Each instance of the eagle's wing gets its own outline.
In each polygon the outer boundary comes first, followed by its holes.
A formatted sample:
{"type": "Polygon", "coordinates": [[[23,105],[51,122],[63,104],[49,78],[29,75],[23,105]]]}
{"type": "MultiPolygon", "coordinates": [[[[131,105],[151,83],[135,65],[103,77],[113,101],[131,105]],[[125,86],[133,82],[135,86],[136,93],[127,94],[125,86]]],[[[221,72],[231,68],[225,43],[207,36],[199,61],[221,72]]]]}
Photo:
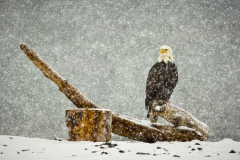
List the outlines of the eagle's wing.
{"type": "Polygon", "coordinates": [[[169,84],[170,82],[169,87],[171,87],[173,91],[174,87],[175,88],[178,82],[178,70],[176,64],[174,62],[170,62],[172,63],[169,63],[168,68],[168,72],[170,77],[169,78],[169,84]]]}
{"type": "Polygon", "coordinates": [[[159,90],[160,91],[162,92],[158,92],[158,97],[163,97],[157,100],[169,100],[174,90],[174,88],[175,88],[178,81],[178,73],[176,64],[173,62],[168,62],[168,65],[166,69],[166,77],[164,87],[159,90]]]}
{"type": "Polygon", "coordinates": [[[166,75],[165,64],[166,63],[156,63],[150,70],[148,76],[146,84],[146,91],[145,106],[146,110],[149,110],[152,103],[160,87],[161,88],[164,84],[164,79],[166,78],[165,73],[166,75]]]}

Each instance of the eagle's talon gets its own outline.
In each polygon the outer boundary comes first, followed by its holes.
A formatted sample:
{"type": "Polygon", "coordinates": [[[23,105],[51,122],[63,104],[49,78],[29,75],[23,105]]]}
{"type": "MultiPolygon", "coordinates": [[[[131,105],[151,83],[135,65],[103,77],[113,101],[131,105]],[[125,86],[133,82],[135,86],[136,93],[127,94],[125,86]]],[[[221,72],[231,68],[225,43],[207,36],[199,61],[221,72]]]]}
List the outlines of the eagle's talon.
{"type": "Polygon", "coordinates": [[[150,113],[148,111],[147,118],[150,118],[150,113]]]}

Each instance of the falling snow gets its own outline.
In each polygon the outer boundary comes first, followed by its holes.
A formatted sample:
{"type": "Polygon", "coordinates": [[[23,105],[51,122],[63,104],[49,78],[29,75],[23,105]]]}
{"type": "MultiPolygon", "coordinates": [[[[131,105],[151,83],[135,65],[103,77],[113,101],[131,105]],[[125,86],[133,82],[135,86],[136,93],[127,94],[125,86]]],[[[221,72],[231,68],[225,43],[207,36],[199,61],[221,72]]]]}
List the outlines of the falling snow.
{"type": "MultiPolygon", "coordinates": [[[[62,76],[70,82],[94,102],[104,108],[109,109],[119,114],[139,119],[146,120],[146,113],[144,104],[145,96],[145,88],[148,71],[157,60],[161,45],[169,45],[173,50],[173,56],[179,70],[179,81],[169,101],[177,106],[184,109],[209,126],[211,130],[210,141],[218,141],[224,138],[230,138],[236,141],[240,140],[240,127],[239,123],[240,117],[240,36],[240,1],[214,0],[190,1],[180,0],[170,1],[166,0],[160,1],[155,0],[149,1],[85,0],[81,1],[37,0],[2,0],[0,4],[0,60],[0,113],[0,134],[21,136],[46,138],[50,139],[55,136],[66,138],[67,134],[64,113],[66,109],[74,109],[75,107],[58,89],[55,84],[46,78],[19,49],[19,44],[25,44],[36,51],[40,56],[62,76]]],[[[113,140],[126,140],[120,137],[113,136],[113,140]]],[[[158,123],[167,123],[159,118],[158,123]]]]}

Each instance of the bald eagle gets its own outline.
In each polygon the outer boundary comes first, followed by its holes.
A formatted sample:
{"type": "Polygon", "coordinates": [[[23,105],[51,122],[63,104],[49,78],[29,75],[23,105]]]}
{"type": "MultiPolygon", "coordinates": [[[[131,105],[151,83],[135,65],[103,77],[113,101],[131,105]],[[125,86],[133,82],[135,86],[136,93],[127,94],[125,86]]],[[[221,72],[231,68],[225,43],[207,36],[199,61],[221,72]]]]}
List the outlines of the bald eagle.
{"type": "Polygon", "coordinates": [[[168,102],[178,81],[178,74],[177,67],[174,61],[172,54],[172,49],[169,47],[164,45],[161,48],[160,54],[157,63],[155,63],[149,72],[146,84],[146,91],[145,106],[147,111],[148,109],[148,113],[147,117],[149,118],[150,113],[152,104],[154,100],[165,102],[168,102]]]}

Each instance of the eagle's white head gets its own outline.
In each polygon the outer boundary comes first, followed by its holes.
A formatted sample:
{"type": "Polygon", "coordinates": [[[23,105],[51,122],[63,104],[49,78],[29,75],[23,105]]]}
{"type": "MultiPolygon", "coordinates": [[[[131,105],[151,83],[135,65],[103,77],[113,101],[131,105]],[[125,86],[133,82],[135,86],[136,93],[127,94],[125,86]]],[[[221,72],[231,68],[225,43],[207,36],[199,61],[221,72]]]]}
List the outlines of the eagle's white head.
{"type": "Polygon", "coordinates": [[[172,49],[168,46],[165,45],[161,47],[159,58],[158,57],[158,62],[165,61],[163,62],[168,63],[168,61],[174,62],[174,60],[172,54],[172,49]]]}

